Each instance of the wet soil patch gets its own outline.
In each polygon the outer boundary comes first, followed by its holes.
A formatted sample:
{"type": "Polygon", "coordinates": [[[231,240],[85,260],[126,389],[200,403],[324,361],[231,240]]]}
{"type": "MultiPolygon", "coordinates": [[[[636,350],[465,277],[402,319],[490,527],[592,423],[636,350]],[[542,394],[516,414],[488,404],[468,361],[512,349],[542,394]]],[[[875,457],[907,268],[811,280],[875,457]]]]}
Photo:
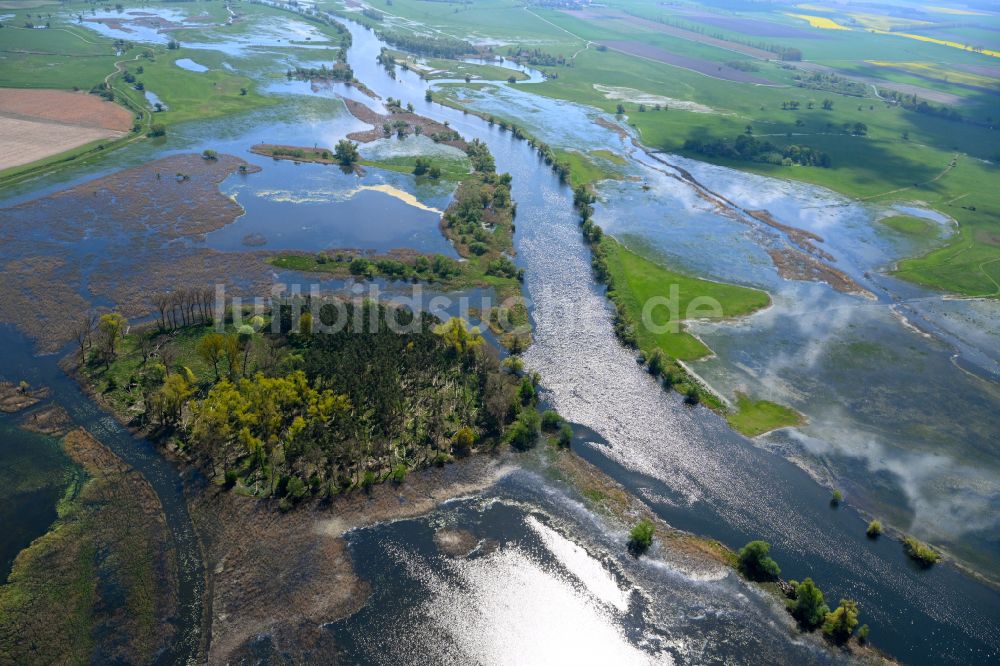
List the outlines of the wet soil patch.
{"type": "Polygon", "coordinates": [[[87,308],[116,305],[127,317],[140,316],[150,312],[150,294],[186,287],[209,287],[218,283],[243,291],[264,286],[270,277],[266,266],[256,255],[217,252],[197,245],[203,235],[233,222],[244,209],[219,191],[218,184],[232,173],[253,174],[258,168],[234,156],[222,155],[214,160],[190,154],[171,156],[84,183],[39,199],[0,210],[0,269],[6,278],[0,285],[0,320],[12,322],[37,340],[43,351],[55,351],[72,338],[72,325],[87,308]]]}
{"type": "MultiPolygon", "coordinates": [[[[370,130],[348,133],[348,138],[362,143],[366,143],[385,138],[386,136],[382,126],[387,123],[391,126],[397,122],[405,123],[407,127],[407,133],[414,133],[414,127],[420,127],[423,134],[432,138],[436,135],[454,137],[438,142],[452,146],[464,151],[467,145],[465,141],[453,130],[443,124],[420,115],[406,111],[387,114],[380,114],[364,104],[348,99],[343,99],[347,108],[357,119],[375,126],[370,130]]],[[[397,131],[393,127],[392,132],[397,131]]]]}

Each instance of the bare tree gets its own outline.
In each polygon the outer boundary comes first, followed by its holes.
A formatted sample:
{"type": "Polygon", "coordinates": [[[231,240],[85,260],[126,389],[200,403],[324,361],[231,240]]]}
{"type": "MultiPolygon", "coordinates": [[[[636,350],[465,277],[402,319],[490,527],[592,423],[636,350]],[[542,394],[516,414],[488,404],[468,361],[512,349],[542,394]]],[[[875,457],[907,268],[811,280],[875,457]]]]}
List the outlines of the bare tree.
{"type": "Polygon", "coordinates": [[[97,323],[97,317],[92,311],[84,314],[74,323],[72,328],[73,336],[79,347],[80,360],[79,361],[80,365],[84,364],[87,349],[90,348],[92,341],[92,335],[97,323]]]}

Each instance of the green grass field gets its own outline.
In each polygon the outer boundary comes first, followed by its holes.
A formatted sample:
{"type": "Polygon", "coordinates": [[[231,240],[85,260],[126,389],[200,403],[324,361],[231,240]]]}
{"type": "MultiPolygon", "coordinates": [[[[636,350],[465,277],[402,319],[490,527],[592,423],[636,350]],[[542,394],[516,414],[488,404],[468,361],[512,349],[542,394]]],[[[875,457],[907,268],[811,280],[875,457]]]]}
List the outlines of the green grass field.
{"type": "Polygon", "coordinates": [[[587,184],[606,179],[621,179],[621,174],[605,165],[601,162],[608,162],[612,164],[620,164],[620,157],[609,151],[594,151],[588,155],[575,150],[556,150],[555,153],[558,160],[564,162],[570,166],[570,182],[575,187],[582,184],[587,184]]]}
{"type": "Polygon", "coordinates": [[[898,232],[909,236],[923,238],[936,238],[939,234],[937,225],[930,221],[925,219],[906,215],[898,215],[886,218],[883,218],[880,223],[898,232]]]}
{"type": "Polygon", "coordinates": [[[683,330],[683,321],[689,319],[725,319],[743,316],[770,305],[770,297],[766,292],[745,287],[700,279],[675,272],[630,250],[611,237],[605,236],[601,241],[616,294],[623,302],[628,313],[637,324],[637,334],[640,348],[648,354],[657,347],[673,358],[689,361],[707,356],[712,352],[700,340],[683,330]],[[670,312],[667,307],[660,306],[650,311],[648,320],[654,327],[665,327],[673,322],[675,331],[656,332],[643,324],[643,309],[653,299],[670,298],[673,286],[677,286],[676,312],[670,312]],[[712,311],[712,304],[718,304],[718,310],[712,311]]]}
{"type": "Polygon", "coordinates": [[[730,426],[745,435],[752,437],[780,428],[800,425],[804,423],[804,418],[795,410],[785,406],[765,400],[754,400],[742,393],[737,393],[736,411],[727,414],[726,419],[730,426]]]}
{"type": "MultiPolygon", "coordinates": [[[[441,168],[441,178],[446,180],[459,181],[466,177],[472,169],[469,160],[465,158],[448,158],[440,155],[428,156],[432,165],[441,168]]],[[[409,174],[413,174],[418,156],[412,155],[389,157],[376,160],[368,159],[360,160],[361,165],[409,174]]],[[[428,176],[420,176],[425,179],[428,176]]]]}
{"type": "MultiPolygon", "coordinates": [[[[711,350],[699,339],[683,330],[683,319],[719,319],[743,316],[770,305],[770,296],[764,291],[695,278],[671,270],[634,252],[609,236],[604,236],[600,241],[616,299],[635,324],[638,345],[648,360],[658,348],[670,358],[685,362],[694,361],[712,354],[711,350]],[[648,311],[648,319],[643,316],[644,307],[655,299],[671,299],[676,292],[675,311],[671,311],[666,303],[648,311]],[[664,327],[672,322],[677,325],[667,332],[652,330],[651,326],[664,327]]],[[[794,409],[766,400],[756,400],[737,392],[737,402],[732,410],[710,392],[705,390],[685,371],[679,374],[671,370],[675,377],[673,388],[683,393],[691,386],[700,387],[701,399],[710,408],[723,414],[730,426],[742,434],[753,437],[778,428],[799,425],[805,421],[794,409]]]]}
{"type": "Polygon", "coordinates": [[[167,111],[154,114],[154,121],[168,125],[195,119],[202,119],[232,114],[275,103],[277,99],[257,94],[255,82],[248,78],[224,69],[222,65],[225,55],[215,51],[195,50],[183,48],[173,51],[158,51],[154,63],[142,60],[127,64],[127,68],[143,83],[146,89],[155,93],[167,107],[167,111]],[[189,58],[209,68],[207,72],[192,72],[177,66],[175,60],[189,58]],[[135,73],[140,64],[144,70],[142,74],[135,73]]]}

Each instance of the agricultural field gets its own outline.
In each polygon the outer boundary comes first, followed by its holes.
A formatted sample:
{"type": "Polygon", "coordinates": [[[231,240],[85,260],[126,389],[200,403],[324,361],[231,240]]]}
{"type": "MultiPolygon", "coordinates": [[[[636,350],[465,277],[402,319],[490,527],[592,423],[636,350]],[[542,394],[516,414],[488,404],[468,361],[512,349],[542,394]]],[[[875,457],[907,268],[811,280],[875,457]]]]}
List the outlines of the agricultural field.
{"type": "Polygon", "coordinates": [[[125,135],[132,127],[134,121],[133,114],[124,108],[92,95],[56,90],[26,89],[0,89],[0,171],[46,158],[96,141],[117,139],[125,135]]]}

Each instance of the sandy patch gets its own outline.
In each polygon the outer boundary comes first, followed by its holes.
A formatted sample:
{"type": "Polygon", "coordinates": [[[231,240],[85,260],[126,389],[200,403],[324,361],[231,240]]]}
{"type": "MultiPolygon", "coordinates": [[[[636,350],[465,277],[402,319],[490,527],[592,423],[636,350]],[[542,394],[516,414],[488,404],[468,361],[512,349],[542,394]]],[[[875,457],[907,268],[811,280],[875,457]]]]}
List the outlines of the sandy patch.
{"type": "Polygon", "coordinates": [[[370,190],[379,192],[395,198],[409,205],[424,211],[440,214],[443,212],[438,209],[428,206],[417,199],[414,195],[388,184],[381,184],[377,185],[366,185],[358,187],[355,192],[370,190]]]}
{"type": "Polygon", "coordinates": [[[671,109],[689,111],[699,113],[717,113],[714,109],[691,101],[683,100],[651,94],[633,88],[609,86],[598,84],[593,84],[594,89],[603,94],[606,99],[625,101],[630,103],[651,105],[660,104],[671,109]]]}

